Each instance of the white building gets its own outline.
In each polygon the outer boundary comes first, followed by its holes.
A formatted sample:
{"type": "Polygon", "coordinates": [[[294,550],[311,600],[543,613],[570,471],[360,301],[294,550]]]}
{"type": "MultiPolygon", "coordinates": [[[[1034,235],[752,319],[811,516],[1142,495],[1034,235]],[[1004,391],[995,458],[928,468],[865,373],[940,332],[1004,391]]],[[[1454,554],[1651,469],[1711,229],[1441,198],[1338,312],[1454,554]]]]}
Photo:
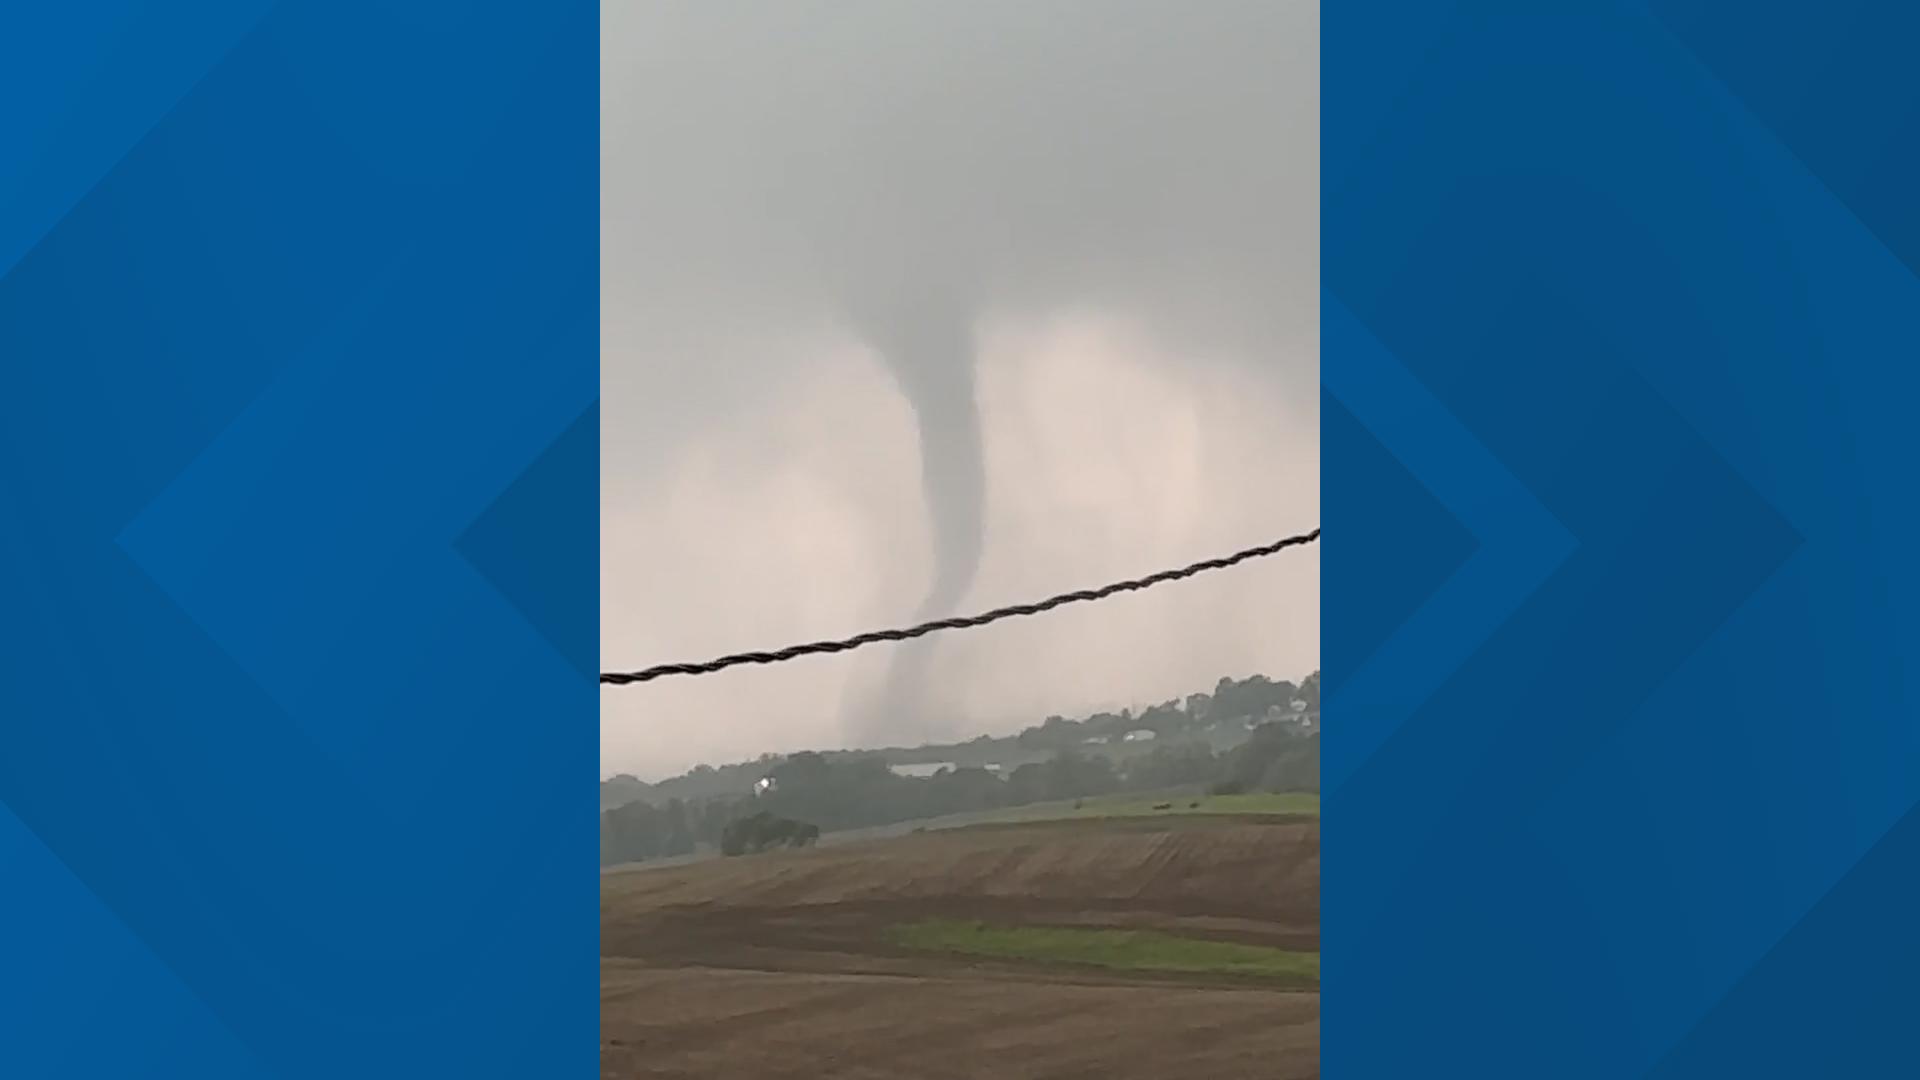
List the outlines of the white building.
{"type": "Polygon", "coordinates": [[[897,775],[912,778],[929,778],[943,770],[955,770],[955,765],[951,762],[938,762],[936,763],[902,764],[890,764],[889,769],[897,775]]]}

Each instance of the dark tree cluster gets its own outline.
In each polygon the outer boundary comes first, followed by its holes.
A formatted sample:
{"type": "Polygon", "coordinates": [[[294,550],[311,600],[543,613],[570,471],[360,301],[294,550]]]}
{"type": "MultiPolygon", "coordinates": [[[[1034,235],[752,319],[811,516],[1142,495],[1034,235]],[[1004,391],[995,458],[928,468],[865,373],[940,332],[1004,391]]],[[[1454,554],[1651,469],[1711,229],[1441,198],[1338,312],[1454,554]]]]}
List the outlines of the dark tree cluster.
{"type": "Polygon", "coordinates": [[[746,817],[740,818],[727,824],[722,832],[720,851],[727,856],[757,853],[776,848],[808,847],[816,842],[821,830],[816,825],[778,817],[764,810],[746,817]]]}
{"type": "Polygon", "coordinates": [[[605,865],[679,855],[690,854],[695,850],[695,837],[686,803],[675,798],[659,809],[645,802],[630,803],[602,812],[600,831],[601,864],[605,865]]]}

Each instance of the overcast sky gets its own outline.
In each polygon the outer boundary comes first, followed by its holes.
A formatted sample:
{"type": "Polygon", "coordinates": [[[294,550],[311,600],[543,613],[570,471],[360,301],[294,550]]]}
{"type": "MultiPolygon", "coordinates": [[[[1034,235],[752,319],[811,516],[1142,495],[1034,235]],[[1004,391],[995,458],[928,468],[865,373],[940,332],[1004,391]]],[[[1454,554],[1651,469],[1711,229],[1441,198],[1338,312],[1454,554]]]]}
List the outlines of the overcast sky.
{"type": "MultiPolygon", "coordinates": [[[[606,1],[602,6],[602,668],[628,669],[849,633],[1103,584],[1318,526],[1318,4],[1291,0],[927,0],[606,1]]],[[[896,647],[602,690],[601,771],[653,778],[770,751],[895,744],[1013,731],[1047,716],[1159,701],[1209,687],[1222,674],[1296,678],[1319,666],[1319,549],[1309,548],[1129,596],[896,647]]]]}

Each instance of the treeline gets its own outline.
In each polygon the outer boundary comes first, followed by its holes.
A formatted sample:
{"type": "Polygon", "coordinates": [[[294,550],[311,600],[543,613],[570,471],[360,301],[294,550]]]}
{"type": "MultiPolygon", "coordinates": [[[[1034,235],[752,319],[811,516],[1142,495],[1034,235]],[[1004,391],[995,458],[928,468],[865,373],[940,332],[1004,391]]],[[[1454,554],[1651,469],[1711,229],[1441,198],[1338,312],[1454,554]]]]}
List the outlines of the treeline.
{"type": "MultiPolygon", "coordinates": [[[[1255,725],[1300,710],[1316,715],[1320,707],[1320,673],[1314,672],[1298,683],[1255,675],[1242,680],[1220,678],[1211,693],[1198,693],[1143,709],[1100,712],[1077,720],[1053,716],[1012,736],[982,736],[964,743],[888,748],[876,751],[827,751],[823,755],[837,762],[877,757],[889,763],[951,762],[960,766],[1001,765],[1003,773],[1028,763],[1045,761],[1061,751],[1107,756],[1118,763],[1149,747],[1125,740],[1131,732],[1151,731],[1155,742],[1203,741],[1219,754],[1246,740],[1255,725]]],[[[769,753],[756,760],[720,766],[700,765],[684,774],[651,784],[624,774],[601,782],[601,810],[608,810],[643,800],[664,811],[674,799],[688,804],[723,796],[745,796],[782,759],[769,753]]]]}
{"type": "Polygon", "coordinates": [[[729,795],[694,801],[671,799],[660,808],[646,802],[633,802],[601,812],[600,861],[604,865],[692,854],[702,846],[719,850],[731,822],[752,812],[746,808],[749,800],[729,795]]]}
{"type": "MultiPolygon", "coordinates": [[[[999,773],[977,766],[951,767],[924,778],[897,775],[883,756],[803,752],[756,768],[762,791],[690,799],[670,798],[662,805],[634,801],[602,812],[602,864],[681,855],[724,846],[730,824],[759,814],[806,823],[828,832],[1051,801],[1183,787],[1217,793],[1319,791],[1318,679],[1311,676],[1311,709],[1293,707],[1306,686],[1251,680],[1251,700],[1232,707],[1262,706],[1261,717],[1230,750],[1218,751],[1204,737],[1207,705],[1196,719],[1191,697],[1178,711],[1189,720],[1183,727],[1156,716],[1168,733],[1122,757],[1090,750],[1085,732],[1098,730],[1098,717],[1079,722],[1051,720],[1022,734],[1040,731],[1056,745],[1048,756],[999,773]],[[1286,709],[1276,709],[1272,689],[1286,686],[1286,709]]],[[[1124,720],[1139,725],[1155,710],[1124,720]]]]}
{"type": "Polygon", "coordinates": [[[672,800],[691,801],[717,796],[742,794],[751,790],[755,782],[764,775],[768,767],[779,760],[778,755],[766,754],[756,760],[717,767],[702,764],[681,775],[653,784],[622,774],[602,781],[600,792],[601,809],[605,810],[637,801],[646,801],[663,808],[672,800]]]}
{"type": "Polygon", "coordinates": [[[1300,713],[1319,713],[1319,675],[1317,671],[1298,684],[1256,675],[1240,682],[1222,677],[1211,694],[1199,693],[1149,707],[1136,714],[1131,709],[1098,713],[1078,721],[1053,715],[1039,725],[1025,729],[1010,741],[1019,747],[1032,750],[1056,751],[1118,745],[1130,734],[1150,731],[1156,740],[1199,738],[1223,732],[1236,741],[1254,726],[1300,713]]]}

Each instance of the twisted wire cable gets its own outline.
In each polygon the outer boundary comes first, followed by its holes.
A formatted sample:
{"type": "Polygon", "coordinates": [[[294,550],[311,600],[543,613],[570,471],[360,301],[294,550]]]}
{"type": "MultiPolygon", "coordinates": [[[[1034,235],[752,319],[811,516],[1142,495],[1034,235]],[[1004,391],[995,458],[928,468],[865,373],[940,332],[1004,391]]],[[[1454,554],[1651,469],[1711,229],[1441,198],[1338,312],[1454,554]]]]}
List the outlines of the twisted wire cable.
{"type": "Polygon", "coordinates": [[[973,628],[1009,618],[1034,615],[1070,604],[1095,601],[1120,593],[1136,591],[1275,554],[1286,549],[1318,542],[1321,529],[1316,529],[1228,555],[1092,589],[1064,593],[1032,603],[1010,605],[969,616],[942,618],[906,628],[872,631],[841,639],[796,644],[777,650],[739,653],[702,662],[667,663],[631,672],[602,672],[599,677],[601,685],[628,685],[676,675],[706,675],[739,665],[778,663],[809,655],[838,653],[877,643],[906,641],[939,631],[973,628]]]}

